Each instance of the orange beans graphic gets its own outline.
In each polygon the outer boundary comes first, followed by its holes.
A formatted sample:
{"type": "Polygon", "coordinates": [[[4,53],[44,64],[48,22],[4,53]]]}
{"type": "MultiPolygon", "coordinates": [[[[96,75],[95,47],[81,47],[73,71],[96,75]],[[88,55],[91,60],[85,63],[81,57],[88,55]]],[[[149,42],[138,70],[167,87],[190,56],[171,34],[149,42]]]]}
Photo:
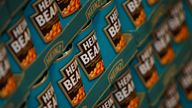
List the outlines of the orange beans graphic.
{"type": "Polygon", "coordinates": [[[102,60],[97,63],[95,69],[94,67],[94,71],[93,69],[89,75],[90,78],[94,78],[101,74],[104,70],[104,65],[102,60]]]}
{"type": "Polygon", "coordinates": [[[151,73],[153,73],[151,77],[146,83],[146,87],[149,88],[150,88],[155,85],[159,78],[158,75],[157,71],[155,69],[155,71],[151,73]]]}
{"type": "Polygon", "coordinates": [[[21,65],[24,69],[25,68],[29,66],[36,58],[37,57],[36,52],[34,48],[31,48],[28,52],[28,53],[25,59],[22,60],[21,65]]]}
{"type": "Polygon", "coordinates": [[[7,79],[7,83],[4,88],[1,89],[0,93],[0,97],[4,98],[5,97],[10,96],[12,93],[16,88],[16,83],[13,75],[12,75],[7,79]]]}
{"type": "Polygon", "coordinates": [[[120,39],[120,40],[116,47],[116,51],[119,52],[125,47],[126,43],[126,38],[122,33],[120,39]]]}
{"type": "Polygon", "coordinates": [[[49,42],[54,39],[61,33],[62,29],[60,22],[57,23],[52,26],[52,28],[50,32],[46,34],[45,38],[46,42],[49,42]]]}
{"type": "Polygon", "coordinates": [[[71,14],[77,10],[79,9],[80,5],[80,0],[71,0],[69,5],[65,8],[62,10],[62,14],[63,16],[67,16],[71,14]]]}
{"type": "Polygon", "coordinates": [[[76,105],[82,101],[84,99],[85,95],[84,87],[81,87],[78,91],[78,95],[77,93],[76,97],[73,98],[72,103],[72,104],[76,105]]]}
{"type": "Polygon", "coordinates": [[[145,19],[145,13],[143,9],[140,11],[140,14],[138,18],[134,21],[135,26],[138,27],[142,24],[144,23],[145,19]]]}
{"type": "Polygon", "coordinates": [[[139,100],[136,96],[134,99],[130,101],[130,104],[126,107],[129,108],[138,108],[139,104],[139,100]]]}

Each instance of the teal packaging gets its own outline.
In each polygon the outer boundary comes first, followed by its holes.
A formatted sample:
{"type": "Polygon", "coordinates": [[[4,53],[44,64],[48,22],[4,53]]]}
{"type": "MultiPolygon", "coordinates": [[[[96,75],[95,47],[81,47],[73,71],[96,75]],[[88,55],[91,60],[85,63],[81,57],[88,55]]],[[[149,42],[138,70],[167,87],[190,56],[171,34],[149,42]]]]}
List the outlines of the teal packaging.
{"type": "Polygon", "coordinates": [[[181,105],[182,104],[184,108],[187,108],[192,107],[192,61],[190,58],[185,64],[184,62],[184,66],[180,69],[179,70],[178,75],[176,77],[177,82],[178,86],[179,93],[181,98],[180,97],[181,101],[181,105]]]}
{"type": "Polygon", "coordinates": [[[57,108],[58,106],[55,94],[53,87],[51,83],[49,72],[46,71],[41,77],[37,79],[35,83],[32,87],[30,91],[30,93],[27,100],[27,108],[49,108],[47,107],[57,108]]]}
{"type": "Polygon", "coordinates": [[[94,108],[117,108],[114,98],[110,91],[110,88],[107,88],[101,96],[102,97],[98,100],[99,101],[95,103],[94,108]]]}
{"type": "Polygon", "coordinates": [[[2,13],[4,14],[0,16],[0,20],[1,18],[0,23],[0,36],[1,36],[3,31],[4,31],[11,20],[11,15],[8,10],[6,0],[1,0],[0,3],[0,13],[2,13]]]}
{"type": "Polygon", "coordinates": [[[113,60],[122,50],[126,45],[127,38],[123,33],[122,35],[121,28],[121,24],[119,18],[118,12],[115,4],[113,0],[108,0],[108,1],[105,5],[101,7],[99,11],[97,12],[93,22],[94,26],[94,27],[96,30],[96,34],[98,37],[98,43],[100,43],[100,49],[103,54],[102,55],[105,67],[108,67],[113,60]],[[110,53],[110,57],[109,55],[110,53]]]}
{"type": "Polygon", "coordinates": [[[125,108],[125,107],[128,108],[136,108],[138,107],[140,102],[139,103],[139,99],[136,92],[135,85],[133,81],[133,79],[130,71],[127,66],[124,70],[126,69],[126,71],[125,71],[121,74],[114,80],[112,84],[111,93],[113,94],[115,101],[116,102],[118,107],[125,108]]]}
{"type": "Polygon", "coordinates": [[[6,32],[5,31],[1,37],[0,36],[0,41],[4,43],[6,45],[7,49],[7,55],[10,61],[11,67],[11,71],[12,69],[13,73],[19,73],[30,66],[35,60],[37,58],[36,49],[34,48],[34,44],[32,41],[31,36],[32,38],[31,32],[29,28],[29,27],[28,23],[23,15],[23,13],[21,10],[12,20],[9,25],[6,32]]]}
{"type": "Polygon", "coordinates": [[[58,101],[58,107],[61,108],[68,108],[77,106],[85,97],[86,93],[85,95],[84,86],[82,80],[83,80],[80,75],[80,72],[83,70],[80,70],[80,66],[79,66],[78,62],[75,57],[76,51],[72,45],[71,49],[70,47],[55,61],[53,63],[50,68],[51,78],[52,79],[51,81],[53,85],[56,95],[56,97],[58,101]]]}
{"type": "Polygon", "coordinates": [[[180,97],[179,92],[178,92],[176,83],[173,81],[171,82],[170,82],[161,98],[158,106],[156,107],[163,108],[181,108],[182,106],[180,101],[180,97]]]}
{"type": "Polygon", "coordinates": [[[32,40],[35,42],[34,45],[37,51],[37,54],[40,54],[45,47],[52,41],[61,34],[62,30],[62,28],[58,13],[58,10],[56,5],[54,1],[55,0],[47,0],[49,1],[43,0],[37,0],[39,1],[34,0],[30,0],[26,7],[24,11],[24,16],[25,16],[29,26],[30,31],[31,29],[32,40]]]}
{"type": "Polygon", "coordinates": [[[146,20],[146,15],[143,4],[143,0],[115,0],[115,2],[117,5],[117,9],[119,13],[120,13],[119,18],[122,23],[122,32],[127,32],[129,30],[134,30],[142,25],[146,20]]]}
{"type": "Polygon", "coordinates": [[[102,53],[100,49],[100,45],[98,42],[97,36],[94,27],[93,29],[92,21],[89,21],[82,29],[80,33],[78,34],[73,43],[74,43],[75,47],[78,52],[76,56],[80,64],[83,71],[81,74],[83,81],[83,82],[86,86],[85,87],[86,94],[91,89],[97,80],[102,74],[105,70],[104,63],[102,56],[102,53]]]}
{"type": "Polygon", "coordinates": [[[0,105],[2,105],[2,103],[5,99],[7,97],[11,95],[15,90],[17,85],[16,86],[16,81],[14,76],[13,75],[12,71],[10,69],[11,66],[7,57],[7,55],[5,47],[3,44],[0,44],[0,74],[1,72],[0,77],[0,105]]]}

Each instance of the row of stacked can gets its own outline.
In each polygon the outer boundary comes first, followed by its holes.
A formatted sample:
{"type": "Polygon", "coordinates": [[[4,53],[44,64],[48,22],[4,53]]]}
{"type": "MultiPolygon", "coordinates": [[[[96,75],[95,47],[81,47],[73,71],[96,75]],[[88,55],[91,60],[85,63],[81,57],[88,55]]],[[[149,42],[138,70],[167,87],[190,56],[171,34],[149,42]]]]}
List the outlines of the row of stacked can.
{"type": "Polygon", "coordinates": [[[158,108],[156,107],[165,108],[177,108],[182,107],[187,108],[192,107],[191,94],[191,83],[192,85],[191,76],[191,51],[189,50],[191,47],[191,35],[190,30],[192,29],[190,23],[191,13],[188,5],[189,1],[181,1],[179,0],[174,2],[168,10],[166,14],[161,17],[154,29],[149,33],[142,44],[138,48],[138,52],[135,57],[130,63],[129,66],[128,71],[124,71],[123,75],[117,78],[112,86],[116,88],[115,92],[109,88],[110,94],[107,90],[98,102],[98,106],[106,107],[110,105],[115,105],[115,99],[118,107],[124,107],[120,105],[125,102],[128,105],[134,105],[130,108],[134,108],[138,107],[138,99],[136,102],[134,96],[135,90],[137,93],[145,91],[148,98],[148,105],[139,107],[151,107],[158,108]],[[168,83],[164,86],[160,83],[168,83]],[[130,72],[133,78],[129,77],[130,72]],[[177,64],[178,61],[182,63],[177,64]],[[171,75],[168,74],[173,74],[173,78],[171,75]],[[175,85],[177,81],[177,86],[175,85]],[[113,94],[111,98],[111,94],[113,94]]]}
{"type": "Polygon", "coordinates": [[[66,27],[68,23],[75,15],[74,13],[82,7],[86,2],[85,0],[68,0],[67,2],[64,0],[56,0],[58,1],[51,0],[45,1],[47,0],[37,0],[39,1],[34,0],[28,1],[29,0],[22,1],[18,0],[13,2],[9,0],[8,1],[1,0],[1,10],[4,14],[4,17],[2,14],[1,30],[0,34],[1,52],[1,92],[1,105],[7,97],[9,97],[19,84],[18,80],[22,80],[21,77],[17,78],[16,75],[23,76],[24,72],[38,57],[42,52],[56,37],[60,36],[62,30],[66,27]]]}
{"type": "MultiPolygon", "coordinates": [[[[100,8],[92,20],[88,22],[74,40],[72,44],[65,51],[52,65],[40,80],[33,87],[27,101],[28,107],[46,106],[53,105],[53,106],[66,107],[77,106],[85,97],[91,88],[93,88],[94,84],[99,78],[105,70],[126,45],[128,36],[125,36],[122,31],[126,32],[128,30],[135,29],[142,25],[145,21],[152,13],[151,5],[155,5],[149,0],[150,6],[145,4],[147,1],[132,0],[134,1],[120,1],[125,2],[123,10],[121,5],[118,5],[119,1],[114,1],[112,0],[100,8]],[[124,23],[126,20],[121,14],[125,13],[129,23],[124,23]],[[117,15],[119,11],[120,15],[117,15]]],[[[136,86],[136,91],[146,91],[157,83],[161,73],[165,72],[166,69],[162,70],[161,64],[168,64],[174,60],[176,54],[174,52],[177,48],[171,41],[173,33],[170,33],[172,23],[169,25],[165,19],[169,19],[170,15],[166,15],[162,22],[161,20],[152,34],[151,35],[155,38],[151,38],[152,36],[148,36],[144,43],[137,50],[142,52],[137,54],[138,58],[135,58],[130,64],[130,68],[135,85],[142,85],[140,86],[136,86]],[[154,52],[157,53],[154,60],[154,52]],[[156,62],[159,58],[160,63],[156,62]]],[[[24,15],[32,17],[26,17],[26,21],[22,18],[14,25],[2,37],[3,42],[7,42],[7,35],[18,37],[14,35],[14,28],[20,25],[21,34],[30,40],[29,29],[34,34],[34,40],[33,35],[31,36],[32,40],[24,45],[28,45],[32,51],[32,55],[34,59],[27,61],[32,63],[37,56],[46,46],[46,42],[48,42],[55,38],[54,36],[58,35],[61,31],[63,24],[66,26],[67,20],[63,21],[63,23],[58,23],[59,17],[54,17],[54,24],[57,23],[56,25],[52,25],[50,29],[59,30],[53,33],[47,32],[42,36],[44,29],[52,23],[49,18],[46,19],[49,24],[45,25],[43,20],[39,22],[38,21],[44,17],[38,14],[41,13],[47,14],[42,11],[49,7],[51,12],[56,9],[53,1],[49,3],[47,1],[39,2],[30,1],[28,6],[24,9],[24,15]],[[26,22],[31,19],[35,26],[29,24],[29,28],[27,28],[26,22]],[[32,2],[34,8],[38,13],[36,14],[32,14],[32,2]],[[37,27],[42,26],[47,26],[40,29],[37,27]],[[35,27],[38,29],[39,35],[37,33],[35,27]],[[34,21],[39,18],[40,19],[36,22],[34,21]],[[57,34],[53,36],[50,34],[57,34]],[[54,6],[51,9],[50,6],[54,6]],[[41,36],[37,38],[35,36],[41,36]]],[[[183,23],[182,2],[177,4],[172,17],[181,17],[179,24],[183,23]]],[[[188,31],[185,25],[181,27],[183,36],[175,36],[175,41],[179,42],[186,39],[188,35],[188,31]]],[[[119,80],[124,79],[123,77],[126,76],[125,83],[134,88],[133,83],[130,78],[130,74],[119,77],[119,80]],[[128,80],[131,84],[126,83],[128,80]]],[[[16,49],[21,49],[16,42],[13,46],[10,42],[7,45],[10,51],[9,47],[12,46],[16,49]]],[[[133,103],[139,103],[134,91],[133,95],[133,103]]],[[[63,11],[62,16],[69,15],[64,12],[63,11]]],[[[21,45],[23,36],[21,39],[18,39],[21,45]]],[[[13,67],[14,71],[20,68],[13,67]]],[[[123,104],[119,102],[120,107],[125,105],[123,104]]],[[[58,15],[53,12],[53,16],[58,15]]],[[[138,104],[133,104],[136,108],[138,104]]],[[[19,69],[16,73],[21,71],[19,69]]],[[[69,11],[66,8],[65,11],[69,11]]],[[[129,104],[129,101],[125,102],[129,104]]],[[[131,106],[132,102],[130,102],[131,106]]]]}
{"type": "MultiPolygon", "coordinates": [[[[111,26],[107,26],[106,30],[116,30],[118,31],[113,31],[114,35],[112,36],[110,35],[110,31],[101,30],[95,33],[94,34],[93,28],[100,29],[105,27],[99,24],[95,24],[95,28],[91,26],[92,21],[90,21],[82,30],[81,32],[74,41],[74,46],[80,53],[76,56],[81,66],[80,70],[84,70],[83,74],[77,71],[78,64],[73,55],[71,59],[68,60],[72,60],[66,65],[65,61],[60,61],[63,57],[66,58],[66,54],[59,58],[60,64],[58,61],[54,62],[54,63],[50,70],[51,75],[53,79],[53,88],[56,88],[56,96],[58,99],[58,103],[60,107],[68,106],[68,104],[74,106],[83,100],[85,95],[93,86],[95,81],[89,81],[100,75],[104,70],[106,65],[108,66],[116,55],[113,56],[113,50],[109,51],[112,45],[108,46],[104,51],[111,52],[111,60],[109,55],[105,57],[101,47],[101,56],[99,51],[100,49],[98,46],[103,43],[107,44],[107,40],[106,42],[105,39],[100,39],[104,42],[99,42],[99,37],[108,32],[108,38],[112,37],[116,37],[120,29],[118,29],[120,24],[119,22],[116,22],[117,25],[111,26]],[[104,62],[104,65],[95,69],[100,61],[104,62]],[[92,37],[100,33],[102,31],[102,32],[98,37],[98,45],[96,37],[92,37]],[[89,63],[95,67],[93,68],[85,65],[89,63]],[[76,79],[71,79],[73,75],[77,77],[76,82],[73,82],[76,79]],[[55,75],[59,71],[56,69],[60,69],[60,75],[55,75]],[[66,103],[60,102],[65,100],[66,103]],[[67,77],[62,79],[63,76],[67,77]],[[92,55],[90,51],[93,51],[92,55]],[[101,60],[104,59],[109,59],[107,60],[101,60]],[[78,40],[80,42],[75,42],[78,40]],[[98,63],[93,63],[96,61],[98,63]],[[89,61],[93,60],[94,62],[89,61]],[[95,53],[95,51],[99,53],[95,53]],[[73,94],[76,93],[76,95],[73,94]]],[[[178,2],[174,7],[169,9],[172,14],[163,16],[152,33],[147,38],[143,44],[137,49],[142,52],[137,54],[139,62],[136,57],[130,64],[131,71],[133,75],[133,79],[137,85],[141,85],[136,87],[136,91],[144,91],[148,93],[149,89],[154,87],[159,90],[162,87],[158,83],[160,78],[164,78],[161,76],[166,72],[170,65],[168,66],[160,66],[163,65],[170,64],[174,59],[177,54],[174,52],[173,43],[171,40],[173,35],[173,40],[177,43],[179,43],[186,39],[189,35],[188,29],[185,24],[185,17],[183,8],[181,2],[178,2]],[[179,30],[179,34],[173,34],[175,30],[172,27],[169,21],[173,17],[179,18],[178,26],[179,30]],[[161,62],[156,62],[159,60],[161,62]],[[173,30],[173,32],[169,31],[173,30]],[[155,53],[157,53],[155,57],[155,53]]],[[[115,10],[114,5],[112,0],[107,3],[101,9],[103,12],[98,13],[95,18],[98,21],[102,22],[103,20],[98,20],[100,15],[102,16],[103,19],[106,18],[104,21],[109,23],[113,23],[117,14],[117,10],[115,10]],[[105,14],[105,12],[109,13],[111,14],[105,14]],[[107,11],[103,11],[104,8],[107,11]]],[[[124,99],[125,103],[118,102],[119,107],[127,106],[127,104],[132,106],[137,107],[139,101],[133,91],[132,96],[128,97],[133,99],[133,102],[125,100],[124,99]]],[[[128,84],[129,90],[134,90],[133,82],[128,78],[130,75],[126,76],[125,74],[127,80],[125,85],[128,84]]],[[[122,82],[124,76],[123,76],[118,79],[122,82]]],[[[115,84],[117,88],[122,89],[116,84],[115,84]]],[[[114,97],[118,100],[120,97],[114,97]]],[[[113,39],[109,41],[113,43],[113,39]]],[[[94,18],[92,22],[94,23],[94,18]]],[[[119,40],[121,41],[121,36],[119,40]]],[[[127,93],[123,95],[128,95],[127,93]]],[[[174,49],[177,50],[177,47],[174,49]]],[[[118,50],[115,51],[119,52],[118,50]]]]}

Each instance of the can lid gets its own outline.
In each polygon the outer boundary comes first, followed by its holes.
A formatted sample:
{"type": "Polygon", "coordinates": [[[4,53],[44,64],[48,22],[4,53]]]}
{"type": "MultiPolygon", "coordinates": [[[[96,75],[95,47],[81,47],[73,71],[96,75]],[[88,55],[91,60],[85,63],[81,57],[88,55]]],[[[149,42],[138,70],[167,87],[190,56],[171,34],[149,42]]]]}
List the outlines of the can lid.
{"type": "Polygon", "coordinates": [[[70,54],[73,49],[73,48],[72,44],[69,44],[66,49],[64,53],[57,58],[56,61],[57,62],[65,58],[70,54]]]}
{"type": "Polygon", "coordinates": [[[41,84],[45,82],[45,81],[48,77],[48,71],[45,71],[42,76],[38,79],[32,87],[32,89],[34,89],[41,85],[41,84]]]}
{"type": "Polygon", "coordinates": [[[107,4],[106,2],[99,10],[101,10],[106,7],[114,1],[112,0],[107,0],[107,4]]]}
{"type": "Polygon", "coordinates": [[[81,32],[85,31],[85,30],[91,26],[92,22],[92,20],[90,20],[82,27],[81,32]]]}

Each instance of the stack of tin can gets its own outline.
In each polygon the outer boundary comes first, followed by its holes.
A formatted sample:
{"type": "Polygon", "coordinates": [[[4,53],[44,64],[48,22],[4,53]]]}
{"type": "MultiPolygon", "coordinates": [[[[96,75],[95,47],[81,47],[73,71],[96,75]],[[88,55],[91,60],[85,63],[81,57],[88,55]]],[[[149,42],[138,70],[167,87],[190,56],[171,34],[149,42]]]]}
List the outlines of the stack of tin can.
{"type": "Polygon", "coordinates": [[[192,52],[190,51],[192,38],[190,30],[192,30],[192,23],[190,20],[192,17],[192,4],[191,0],[172,0],[168,1],[164,0],[106,0],[102,1],[98,0],[33,0],[27,1],[15,0],[15,4],[9,0],[2,0],[0,3],[0,11],[5,13],[1,16],[0,41],[0,107],[5,105],[11,105],[8,107],[25,107],[33,108],[37,107],[50,108],[90,107],[99,108],[158,108],[178,108],[183,107],[185,108],[192,107],[192,72],[191,59],[192,52]],[[65,40],[66,33],[72,31],[67,31],[71,24],[75,27],[78,23],[74,23],[74,19],[78,19],[79,24],[85,20],[76,18],[80,14],[90,15],[80,28],[76,30],[75,35],[70,37],[69,42],[65,43],[61,53],[55,52],[58,54],[50,62],[45,69],[38,72],[38,76],[27,85],[21,82],[25,82],[27,76],[33,75],[33,72],[27,70],[35,65],[40,61],[45,62],[45,53],[50,53],[48,48],[52,48],[56,46],[55,42],[65,40]],[[21,93],[18,88],[26,88],[24,94],[21,94],[22,100],[14,106],[13,96],[17,93],[21,93]],[[63,40],[59,40],[61,36],[63,40]]]}

